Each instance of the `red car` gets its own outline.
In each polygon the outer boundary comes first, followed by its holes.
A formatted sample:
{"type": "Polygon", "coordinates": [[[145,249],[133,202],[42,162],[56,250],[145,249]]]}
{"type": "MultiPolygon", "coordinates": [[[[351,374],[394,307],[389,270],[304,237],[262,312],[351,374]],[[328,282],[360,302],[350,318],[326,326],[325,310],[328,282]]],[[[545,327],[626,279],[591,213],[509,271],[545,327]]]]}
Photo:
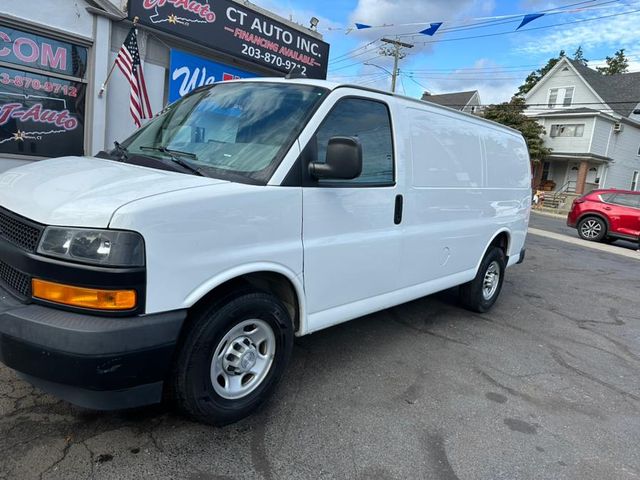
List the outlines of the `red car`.
{"type": "Polygon", "coordinates": [[[573,201],[571,210],[567,218],[567,225],[576,228],[580,237],[586,240],[595,241],[612,241],[619,238],[638,242],[640,237],[640,192],[636,191],[612,190],[595,190],[573,201]]]}

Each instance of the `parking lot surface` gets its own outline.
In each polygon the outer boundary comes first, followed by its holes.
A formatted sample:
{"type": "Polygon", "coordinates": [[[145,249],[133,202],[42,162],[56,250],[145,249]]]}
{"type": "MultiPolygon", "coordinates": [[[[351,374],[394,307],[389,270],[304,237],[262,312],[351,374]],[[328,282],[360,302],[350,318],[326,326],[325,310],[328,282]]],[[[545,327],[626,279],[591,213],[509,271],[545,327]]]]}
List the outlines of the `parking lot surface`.
{"type": "MultiPolygon", "coordinates": [[[[380,312],[297,340],[290,367],[274,398],[258,414],[230,427],[214,428],[192,423],[160,406],[115,413],[94,412],[76,408],[32,388],[4,366],[0,368],[0,479],[214,479],[423,478],[439,480],[494,479],[640,479],[640,261],[636,259],[600,251],[536,235],[528,236],[526,263],[509,269],[500,299],[492,311],[481,316],[458,308],[453,290],[380,312]]],[[[562,220],[533,216],[532,226],[542,229],[561,228],[562,220]]]]}

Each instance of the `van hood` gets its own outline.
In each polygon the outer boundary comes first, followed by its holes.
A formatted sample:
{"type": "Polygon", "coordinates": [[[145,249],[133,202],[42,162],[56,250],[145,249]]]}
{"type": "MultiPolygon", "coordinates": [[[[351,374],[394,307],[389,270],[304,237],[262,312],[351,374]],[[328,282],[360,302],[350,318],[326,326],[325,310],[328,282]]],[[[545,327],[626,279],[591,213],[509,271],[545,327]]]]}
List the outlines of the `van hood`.
{"type": "Polygon", "coordinates": [[[0,206],[34,221],[48,225],[107,228],[115,210],[127,203],[143,198],[175,191],[218,184],[226,181],[126,164],[112,160],[89,157],[64,157],[32,163],[0,173],[0,206]]]}

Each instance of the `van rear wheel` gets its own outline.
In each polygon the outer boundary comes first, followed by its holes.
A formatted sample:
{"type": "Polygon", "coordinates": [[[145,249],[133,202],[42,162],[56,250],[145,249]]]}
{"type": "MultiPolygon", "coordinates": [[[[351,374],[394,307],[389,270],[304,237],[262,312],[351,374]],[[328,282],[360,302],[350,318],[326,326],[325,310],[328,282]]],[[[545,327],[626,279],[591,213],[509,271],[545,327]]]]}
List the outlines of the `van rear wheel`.
{"type": "Polygon", "coordinates": [[[244,292],[212,305],[197,315],[180,348],[174,369],[171,388],[173,399],[183,412],[197,421],[219,426],[235,422],[247,416],[262,405],[271,394],[282,375],[291,355],[293,343],[293,327],[288,311],[276,297],[263,292],[244,292]]]}
{"type": "Polygon", "coordinates": [[[472,311],[483,313],[489,310],[496,301],[500,293],[504,279],[506,264],[506,259],[504,251],[497,247],[491,247],[482,261],[476,277],[471,281],[460,286],[459,291],[460,300],[463,306],[472,311]]]}

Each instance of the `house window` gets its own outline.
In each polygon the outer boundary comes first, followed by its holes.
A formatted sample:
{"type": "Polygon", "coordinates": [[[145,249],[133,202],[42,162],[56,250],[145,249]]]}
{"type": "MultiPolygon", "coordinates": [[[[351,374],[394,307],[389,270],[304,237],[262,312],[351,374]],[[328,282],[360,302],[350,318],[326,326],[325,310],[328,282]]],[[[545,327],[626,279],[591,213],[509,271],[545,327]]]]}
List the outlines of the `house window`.
{"type": "Polygon", "coordinates": [[[584,124],[555,124],[551,126],[550,137],[582,137],[584,133],[584,124]]]}
{"type": "Polygon", "coordinates": [[[634,171],[633,173],[631,185],[631,189],[632,191],[636,191],[638,188],[639,175],[640,175],[639,171],[634,171]]]}
{"type": "Polygon", "coordinates": [[[572,105],[573,98],[574,92],[574,87],[563,87],[559,88],[553,88],[549,90],[549,95],[548,106],[552,108],[562,106],[567,107],[572,105]]]}

